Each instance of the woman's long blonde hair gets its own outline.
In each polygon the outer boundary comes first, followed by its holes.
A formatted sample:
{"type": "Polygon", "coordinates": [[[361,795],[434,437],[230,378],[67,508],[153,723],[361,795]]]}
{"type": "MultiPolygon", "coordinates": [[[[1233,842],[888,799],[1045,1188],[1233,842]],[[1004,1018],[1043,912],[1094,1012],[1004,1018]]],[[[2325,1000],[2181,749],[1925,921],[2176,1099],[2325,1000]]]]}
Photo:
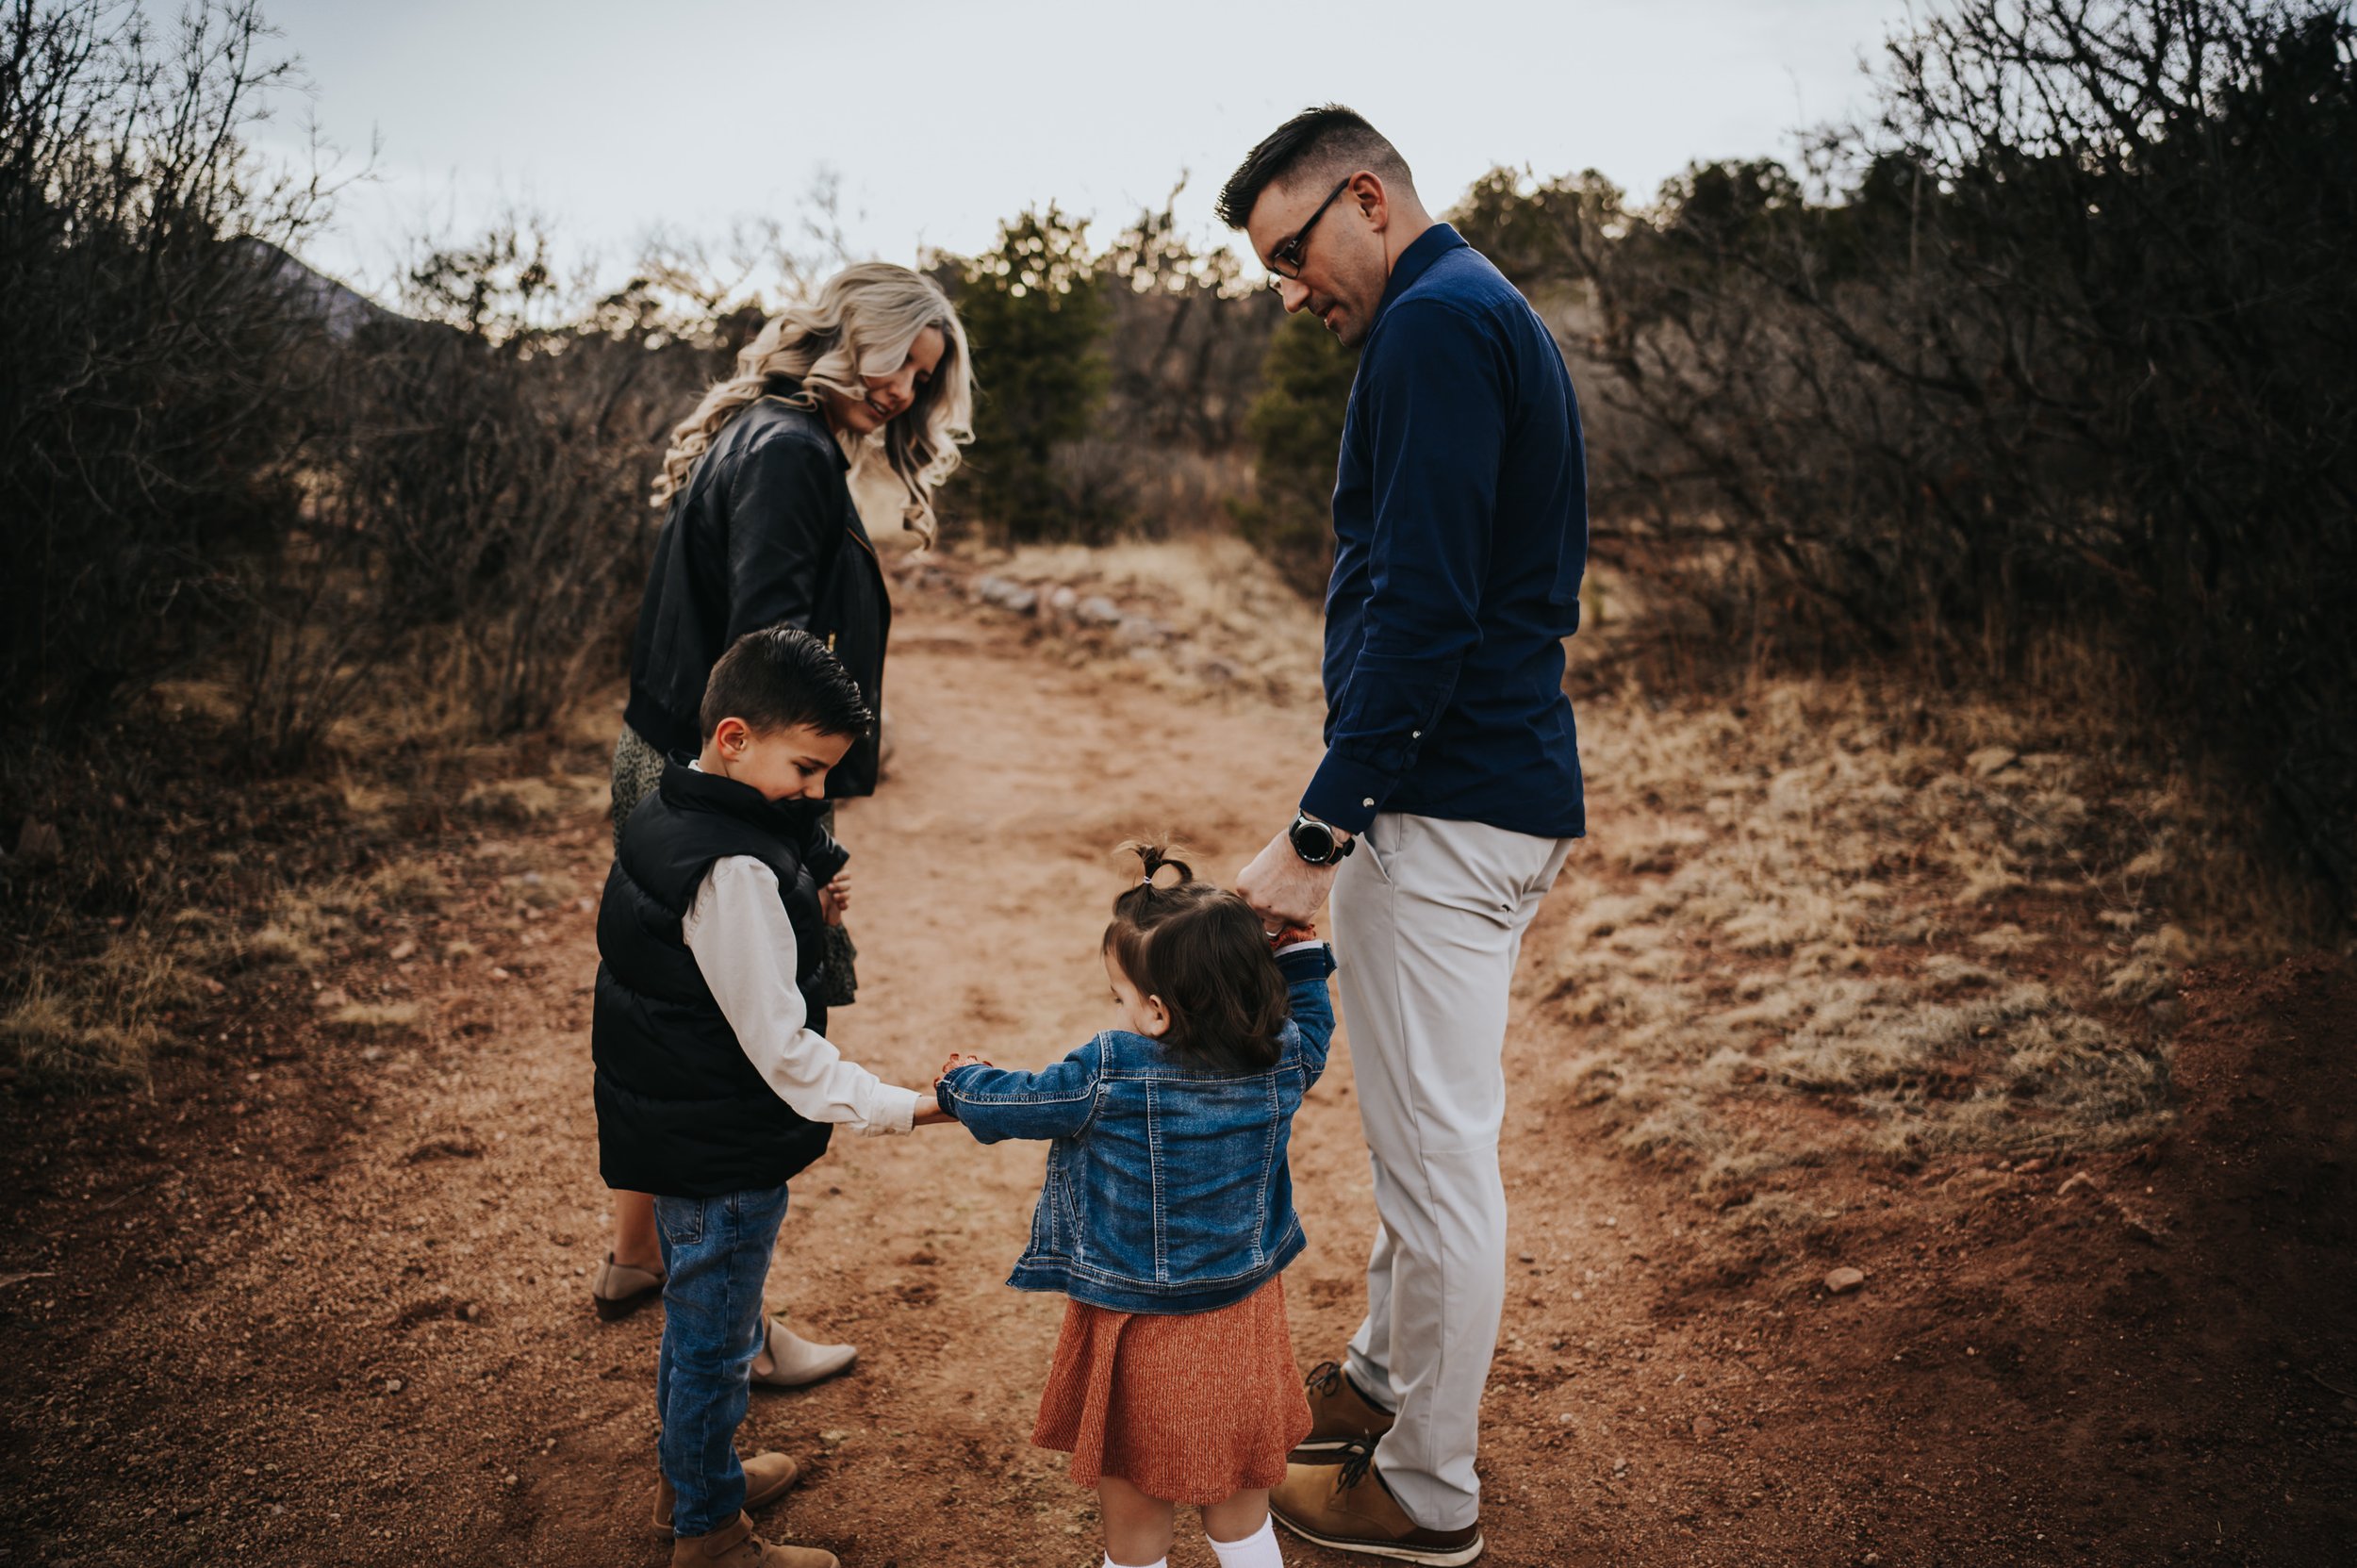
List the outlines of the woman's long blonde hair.
{"type": "Polygon", "coordinates": [[[694,411],[676,426],[651,499],[660,508],[684,489],[695,464],[738,411],[767,393],[771,377],[792,377],[800,387],[782,399],[791,405],[818,412],[820,388],[855,400],[868,396],[862,374],[890,374],[904,363],[916,338],[929,326],[941,331],[947,342],[941,360],[910,406],[853,452],[854,466],[881,460],[904,489],[903,522],[930,546],[938,532],[931,494],[960,463],[959,446],[971,440],[972,394],[968,350],[963,328],[947,296],[931,279],[906,268],[882,261],[854,264],[829,279],[812,301],[782,310],[737,355],[734,376],[711,386],[694,411]]]}

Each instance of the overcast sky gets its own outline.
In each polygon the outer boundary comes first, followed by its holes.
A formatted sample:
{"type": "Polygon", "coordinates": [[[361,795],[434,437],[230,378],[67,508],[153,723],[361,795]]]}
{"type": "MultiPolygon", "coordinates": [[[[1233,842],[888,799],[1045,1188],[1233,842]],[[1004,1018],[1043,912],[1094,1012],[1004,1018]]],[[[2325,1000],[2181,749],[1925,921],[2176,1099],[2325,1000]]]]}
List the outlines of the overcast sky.
{"type": "MultiPolygon", "coordinates": [[[[966,252],[988,244],[997,220],[1049,199],[1098,221],[1097,239],[1189,175],[1178,215],[1193,233],[1211,238],[1215,190],[1254,140],[1301,107],[1335,99],[1360,110],[1401,148],[1436,209],[1500,162],[1550,174],[1593,167],[1640,195],[1693,159],[1777,153],[1793,128],[1832,119],[1862,102],[1860,64],[1906,9],[1903,0],[1329,0],[1321,7],[1209,0],[1191,6],[1045,5],[986,0],[817,5],[721,0],[414,0],[399,5],[265,0],[316,89],[310,110],[323,133],[355,157],[378,141],[374,178],[344,193],[334,228],[307,247],[315,265],[369,288],[394,276],[404,239],[424,231],[464,234],[506,203],[544,214],[569,254],[624,267],[651,231],[717,238],[738,220],[766,216],[791,223],[820,168],[840,175],[842,217],[854,251],[909,262],[926,246],[966,252]]],[[[272,135],[290,133],[296,105],[272,135]]]]}

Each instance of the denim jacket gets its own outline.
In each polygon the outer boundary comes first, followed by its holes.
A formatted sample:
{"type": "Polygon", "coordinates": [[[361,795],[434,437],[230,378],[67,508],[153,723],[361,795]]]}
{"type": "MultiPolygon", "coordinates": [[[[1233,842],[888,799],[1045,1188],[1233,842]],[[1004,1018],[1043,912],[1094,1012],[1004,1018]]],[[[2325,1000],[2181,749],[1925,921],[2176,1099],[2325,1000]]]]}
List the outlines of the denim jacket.
{"type": "Polygon", "coordinates": [[[1306,1242],[1293,1205],[1287,1153],[1292,1117],[1325,1067],[1334,1021],[1327,982],[1336,965],[1323,944],[1294,949],[1278,957],[1292,1005],[1276,1065],[1259,1073],[1228,1074],[1183,1063],[1152,1039],[1126,1031],[1106,1031],[1055,1065],[1032,1074],[969,1064],[946,1076],[936,1091],[939,1103],[985,1145],[1012,1137],[1052,1140],[1029,1245],[1008,1282],[1017,1289],[1063,1292],[1073,1299],[1122,1312],[1172,1314],[1211,1311],[1246,1298],[1299,1254],[1306,1242]]]}

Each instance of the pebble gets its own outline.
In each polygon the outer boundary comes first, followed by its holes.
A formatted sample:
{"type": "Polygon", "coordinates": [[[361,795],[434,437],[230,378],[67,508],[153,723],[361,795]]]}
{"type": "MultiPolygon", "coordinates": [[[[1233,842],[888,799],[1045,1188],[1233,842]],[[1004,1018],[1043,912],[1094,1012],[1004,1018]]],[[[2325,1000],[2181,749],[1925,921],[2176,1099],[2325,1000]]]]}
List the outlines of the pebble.
{"type": "Polygon", "coordinates": [[[1706,1441],[1716,1435],[1720,1428],[1718,1423],[1707,1415],[1698,1415],[1692,1419],[1691,1429],[1695,1439],[1706,1441]]]}
{"type": "Polygon", "coordinates": [[[1124,643],[1135,647],[1146,647],[1165,641],[1170,635],[1170,630],[1160,622],[1145,616],[1129,616],[1122,619],[1118,626],[1117,635],[1124,643]]]}
{"type": "Polygon", "coordinates": [[[1864,1282],[1867,1277],[1863,1271],[1854,1267],[1842,1267],[1832,1270],[1824,1277],[1823,1285],[1829,1294],[1841,1295],[1858,1289],[1864,1282]]]}
{"type": "Polygon", "coordinates": [[[352,999],[342,986],[327,986],[318,991],[313,998],[313,1005],[320,1010],[348,1006],[352,999]]]}
{"type": "Polygon", "coordinates": [[[63,858],[62,835],[55,825],[26,816],[21,823],[16,850],[16,857],[29,865],[54,864],[63,858]]]}
{"type": "Polygon", "coordinates": [[[387,1394],[400,1394],[405,1385],[403,1379],[399,1378],[389,1378],[386,1380],[385,1389],[387,1394]]]}
{"type": "Polygon", "coordinates": [[[388,952],[389,960],[397,963],[411,958],[418,950],[419,945],[413,938],[404,938],[394,946],[388,952]]]}
{"type": "Polygon", "coordinates": [[[1101,596],[1091,596],[1080,601],[1075,611],[1078,619],[1090,625],[1108,626],[1119,623],[1124,618],[1121,609],[1110,600],[1101,596]]]}

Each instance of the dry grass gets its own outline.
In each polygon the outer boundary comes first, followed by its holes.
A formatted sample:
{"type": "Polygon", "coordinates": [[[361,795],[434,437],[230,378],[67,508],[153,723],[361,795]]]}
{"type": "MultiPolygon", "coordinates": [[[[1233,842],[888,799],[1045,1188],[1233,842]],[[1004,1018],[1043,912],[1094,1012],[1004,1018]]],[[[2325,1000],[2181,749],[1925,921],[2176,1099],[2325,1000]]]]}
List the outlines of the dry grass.
{"type": "Polygon", "coordinates": [[[1912,1159],[1953,1150],[2014,1154],[2114,1146],[2149,1137],[2167,1120],[2167,1052],[2146,1005],[2165,999],[2199,943],[2160,917],[2185,807],[2175,790],[2118,782],[2099,757],[2064,749],[2005,709],[1971,704],[1937,717],[1893,713],[1854,684],[1764,683],[1740,702],[1661,706],[1633,692],[1582,704],[1583,754],[1598,798],[1592,834],[1567,869],[1565,893],[1578,913],[1532,964],[1540,989],[1585,1045],[1562,1079],[1578,1099],[1603,1108],[1626,1149],[1691,1169],[1698,1197],[1736,1210],[1746,1229],[1812,1222],[1813,1210],[1787,1193],[1797,1170],[1846,1154],[1912,1159]]]}
{"type": "Polygon", "coordinates": [[[605,777],[583,773],[485,780],[470,786],[461,798],[461,808],[490,821],[512,826],[531,826],[549,822],[568,814],[597,809],[607,801],[611,784],[605,777]]]}
{"type": "Polygon", "coordinates": [[[119,1086],[146,1084],[153,1052],[167,1034],[166,1023],[173,1011],[205,1000],[216,985],[177,949],[135,933],[114,940],[92,961],[77,966],[38,965],[25,979],[23,991],[0,1016],[0,1042],[13,1048],[17,1069],[29,1087],[47,1088],[90,1084],[119,1086]]]}
{"type": "Polygon", "coordinates": [[[353,1032],[368,1034],[394,1034],[414,1032],[424,1020],[424,1008],[414,1002],[383,1004],[348,1003],[328,1013],[322,1021],[329,1026],[353,1032]]]}
{"type": "MultiPolygon", "coordinates": [[[[332,969],[382,916],[406,917],[440,912],[453,897],[446,878],[428,861],[401,858],[359,878],[336,878],[280,889],[230,910],[188,903],[165,916],[126,926],[88,959],[51,955],[11,981],[12,999],[0,1013],[0,1047],[11,1050],[21,1081],[33,1089],[140,1086],[149,1081],[151,1059],[189,1029],[188,1017],[263,971],[285,968],[319,975],[332,969]]],[[[423,1015],[414,1004],[354,1004],[327,1013],[321,1022],[344,1033],[384,1035],[415,1032],[423,1015]]],[[[519,900],[555,902],[575,896],[570,878],[516,877],[519,900]]]]}

